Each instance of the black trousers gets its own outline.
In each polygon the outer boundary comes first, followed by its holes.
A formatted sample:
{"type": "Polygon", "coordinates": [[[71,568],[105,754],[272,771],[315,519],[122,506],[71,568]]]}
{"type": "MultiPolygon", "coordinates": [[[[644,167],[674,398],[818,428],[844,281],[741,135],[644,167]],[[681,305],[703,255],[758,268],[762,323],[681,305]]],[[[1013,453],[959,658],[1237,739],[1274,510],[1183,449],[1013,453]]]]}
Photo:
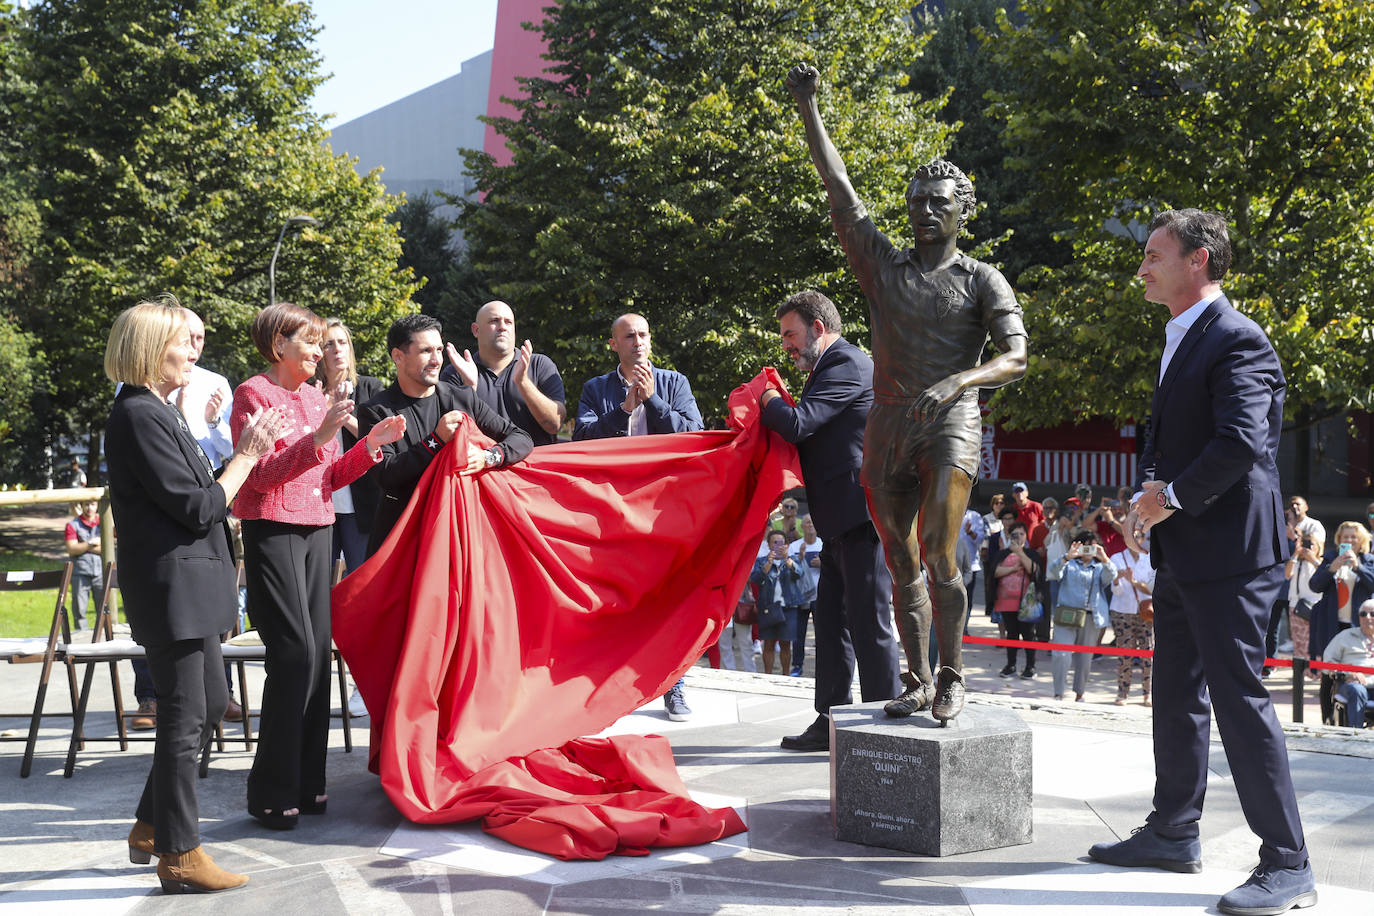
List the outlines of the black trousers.
{"type": "Polygon", "coordinates": [[[814,614],[816,677],[815,710],[827,716],[831,706],[853,703],[851,686],[857,661],[863,702],[892,699],[901,693],[900,670],[890,607],[891,582],[874,525],[866,522],[839,536],[824,538],[814,614]]]}
{"type": "Polygon", "coordinates": [[[1197,837],[1207,781],[1210,723],[1214,712],[1243,812],[1252,831],[1261,839],[1259,859],[1266,864],[1297,868],[1308,859],[1289,764],[1285,741],[1261,674],[1266,629],[1273,604],[1285,582],[1282,564],[1222,580],[1179,583],[1166,562],[1157,572],[1154,590],[1154,744],[1156,771],[1154,810],[1147,820],[1161,835],[1176,838],[1197,837]]]}
{"type": "Polygon", "coordinates": [[[243,520],[243,532],[248,605],[266,649],[265,680],[257,750],[247,783],[248,810],[280,812],[325,791],[325,770],[329,723],[329,685],[331,633],[329,585],[332,560],[332,527],[301,526],[263,520],[243,520]]]}
{"type": "Polygon", "coordinates": [[[213,736],[215,724],[221,720],[229,699],[218,635],[157,646],[146,646],[146,658],[156,694],[158,708],[153,763],[135,813],[138,819],[154,826],[157,853],[183,853],[199,846],[197,786],[200,755],[213,736]]]}
{"type": "MultiPolygon", "coordinates": [[[[1020,640],[1026,642],[1037,641],[1036,630],[1038,622],[1024,621],[1019,618],[1018,612],[1002,612],[1000,615],[1006,631],[1006,640],[1020,640]]],[[[1036,661],[1036,650],[1032,648],[1024,648],[1026,667],[1034,668],[1036,661]]],[[[1006,647],[1007,664],[1012,666],[1016,664],[1018,647],[1010,645],[1006,647]]],[[[1042,619],[1049,615],[1042,613],[1042,619]]]]}

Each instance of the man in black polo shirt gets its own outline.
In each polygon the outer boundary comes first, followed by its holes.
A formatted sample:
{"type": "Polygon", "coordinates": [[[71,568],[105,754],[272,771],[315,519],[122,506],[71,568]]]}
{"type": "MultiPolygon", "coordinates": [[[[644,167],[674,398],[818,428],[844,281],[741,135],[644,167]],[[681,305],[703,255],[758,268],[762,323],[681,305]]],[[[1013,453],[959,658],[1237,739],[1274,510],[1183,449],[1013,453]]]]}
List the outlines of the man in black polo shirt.
{"type": "Polygon", "coordinates": [[[463,384],[476,390],[477,397],[499,415],[509,420],[529,435],[536,446],[553,443],[566,416],[564,384],[557,368],[548,356],[534,353],[529,339],[517,348],[515,321],[512,309],[503,301],[486,302],[478,311],[470,330],[479,344],[476,359],[466,349],[460,357],[451,343],[448,348],[450,364],[444,367],[441,378],[454,384],[463,384]]]}

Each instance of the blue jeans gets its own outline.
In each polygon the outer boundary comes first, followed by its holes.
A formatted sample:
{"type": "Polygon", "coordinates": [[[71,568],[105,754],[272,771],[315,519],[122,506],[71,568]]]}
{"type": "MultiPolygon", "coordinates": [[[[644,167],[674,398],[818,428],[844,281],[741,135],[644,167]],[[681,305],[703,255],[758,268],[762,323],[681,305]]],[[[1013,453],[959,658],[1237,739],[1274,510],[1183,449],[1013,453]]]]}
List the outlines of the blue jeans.
{"type": "Polygon", "coordinates": [[[1337,690],[1336,697],[1345,703],[1347,714],[1346,725],[1353,728],[1364,728],[1365,714],[1369,702],[1368,687],[1364,684],[1360,684],[1347,680],[1337,690]]]}

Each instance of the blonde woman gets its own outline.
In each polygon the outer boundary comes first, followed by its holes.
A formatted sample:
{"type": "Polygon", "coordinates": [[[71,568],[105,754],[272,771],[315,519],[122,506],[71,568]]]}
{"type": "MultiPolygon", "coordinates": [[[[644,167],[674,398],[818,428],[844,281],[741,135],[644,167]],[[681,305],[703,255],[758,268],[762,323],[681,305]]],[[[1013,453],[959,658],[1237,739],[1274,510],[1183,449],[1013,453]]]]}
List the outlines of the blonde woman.
{"type": "Polygon", "coordinates": [[[1358,624],[1357,612],[1364,602],[1374,596],[1374,555],[1371,551],[1371,533],[1361,522],[1345,521],[1336,529],[1334,546],[1325,553],[1310,578],[1310,587],[1322,596],[1311,609],[1309,644],[1309,656],[1320,660],[1327,645],[1340,631],[1358,624]]]}
{"type": "MultiPolygon", "coordinates": [[[[346,572],[350,573],[364,562],[369,534],[381,492],[371,474],[365,474],[352,483],[334,490],[331,495],[335,513],[332,557],[344,557],[346,572]]],[[[357,373],[355,351],[349,328],[338,318],[326,318],[322,349],[323,357],[316,368],[315,379],[320,388],[337,400],[351,399],[359,408],[387,387],[380,379],[357,373]]],[[[337,435],[338,454],[344,454],[357,443],[359,430],[356,413],[346,418],[337,435]]]]}
{"type": "Polygon", "coordinates": [[[127,839],[132,863],[143,864],[158,856],[157,874],[166,893],[199,893],[225,890],[245,884],[249,878],[221,870],[200,847],[197,794],[199,756],[225,710],[228,696],[219,639],[237,617],[236,573],[227,524],[228,507],[260,458],[270,450],[284,428],[284,410],[271,408],[246,414],[236,448],[217,479],[179,411],[169,401],[189,380],[193,360],[191,338],[180,306],[170,295],[161,302],[143,302],[118,315],[111,329],[104,360],[106,375],[122,386],[107,420],[105,443],[112,507],[125,535],[116,546],[122,596],[134,639],[145,647],[148,666],[160,705],[152,767],[137,807],[137,820],[127,839]]]}

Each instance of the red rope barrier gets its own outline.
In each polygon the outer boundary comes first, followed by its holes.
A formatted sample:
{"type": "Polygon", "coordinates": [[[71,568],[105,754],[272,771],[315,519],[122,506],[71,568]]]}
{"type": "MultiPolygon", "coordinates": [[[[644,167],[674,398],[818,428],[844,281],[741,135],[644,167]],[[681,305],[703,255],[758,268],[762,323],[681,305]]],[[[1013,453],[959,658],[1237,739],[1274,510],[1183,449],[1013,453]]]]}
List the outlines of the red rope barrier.
{"type": "MultiPolygon", "coordinates": [[[[1150,650],[1129,649],[1110,646],[1085,645],[1015,640],[967,635],[962,638],[965,644],[1059,651],[1133,657],[1153,657],[1154,652],[1150,650]]],[[[1307,668],[1315,670],[1327,670],[1374,675],[1374,668],[1312,660],[1307,662],[1307,668]]],[[[1293,667],[1293,659],[1266,658],[1264,664],[1273,667],[1293,667]]]]}

